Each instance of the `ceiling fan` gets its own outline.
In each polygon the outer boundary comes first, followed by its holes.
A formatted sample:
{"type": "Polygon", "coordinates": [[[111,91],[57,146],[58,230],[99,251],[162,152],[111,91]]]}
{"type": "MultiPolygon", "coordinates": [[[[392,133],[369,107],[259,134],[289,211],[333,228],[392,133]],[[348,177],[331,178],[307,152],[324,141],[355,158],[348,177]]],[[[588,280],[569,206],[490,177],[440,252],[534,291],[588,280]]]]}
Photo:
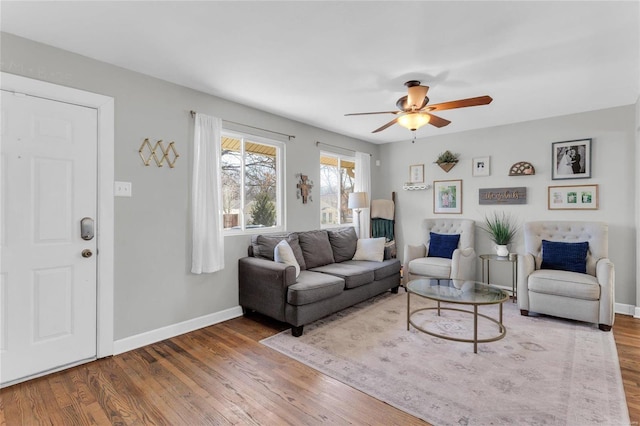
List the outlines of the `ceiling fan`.
{"type": "Polygon", "coordinates": [[[415,80],[411,80],[404,83],[408,90],[408,95],[402,97],[395,103],[400,111],[388,111],[376,112],[354,113],[346,114],[344,116],[382,114],[396,114],[396,118],[371,133],[376,133],[386,129],[392,125],[397,123],[410,130],[414,131],[423,126],[429,124],[439,128],[450,124],[450,121],[430,113],[432,112],[474,106],[485,105],[491,103],[493,99],[489,96],[483,96],[452,101],[436,104],[428,105],[429,99],[426,95],[430,87],[420,85],[420,81],[415,80]]]}

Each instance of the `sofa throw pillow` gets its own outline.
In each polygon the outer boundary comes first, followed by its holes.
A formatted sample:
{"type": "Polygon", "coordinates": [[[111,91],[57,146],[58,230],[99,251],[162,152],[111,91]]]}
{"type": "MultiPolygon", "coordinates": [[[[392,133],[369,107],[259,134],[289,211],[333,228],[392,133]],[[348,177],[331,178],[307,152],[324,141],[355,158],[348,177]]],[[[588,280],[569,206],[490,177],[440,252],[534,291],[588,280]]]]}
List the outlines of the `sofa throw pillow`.
{"type": "Polygon", "coordinates": [[[255,257],[262,258],[270,260],[274,260],[274,251],[276,244],[285,239],[292,249],[301,270],[306,269],[303,253],[296,233],[282,234],[275,234],[253,235],[251,243],[255,257]]]}
{"type": "Polygon", "coordinates": [[[314,231],[307,231],[298,233],[299,242],[301,247],[306,267],[306,269],[311,269],[315,267],[323,266],[334,262],[332,249],[329,240],[327,230],[316,230],[314,231]]]}
{"type": "Polygon", "coordinates": [[[289,265],[294,266],[296,271],[296,279],[300,273],[300,267],[296,259],[293,251],[291,247],[286,240],[282,240],[275,246],[274,251],[274,258],[275,262],[282,263],[289,265]]]}
{"type": "Polygon", "coordinates": [[[353,257],[353,260],[362,260],[382,262],[384,259],[384,251],[386,239],[385,237],[378,237],[380,238],[358,239],[357,243],[356,251],[353,257]]]}
{"type": "Polygon", "coordinates": [[[459,242],[460,234],[439,234],[430,232],[430,239],[428,253],[428,257],[435,257],[451,259],[454,251],[457,249],[459,242]]]}
{"type": "Polygon", "coordinates": [[[542,240],[542,260],[541,269],[561,270],[582,273],[586,273],[586,259],[589,246],[589,242],[583,242],[571,243],[542,240]]]}
{"type": "Polygon", "coordinates": [[[327,230],[328,232],[329,240],[332,248],[334,260],[337,263],[352,259],[356,251],[357,242],[358,238],[354,228],[351,227],[331,230],[327,230]]]}

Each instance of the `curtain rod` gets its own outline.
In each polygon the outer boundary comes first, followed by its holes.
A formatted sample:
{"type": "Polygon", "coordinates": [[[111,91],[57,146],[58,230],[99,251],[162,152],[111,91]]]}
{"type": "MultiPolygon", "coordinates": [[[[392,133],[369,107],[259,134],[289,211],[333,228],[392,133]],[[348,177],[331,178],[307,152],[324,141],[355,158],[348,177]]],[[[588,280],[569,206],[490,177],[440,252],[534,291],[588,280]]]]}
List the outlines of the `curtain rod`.
{"type": "MultiPolygon", "coordinates": [[[[291,135],[258,127],[257,127],[236,122],[227,120],[222,120],[222,121],[230,124],[234,124],[254,129],[271,133],[287,137],[289,140],[294,139],[295,139],[295,135],[291,135]]],[[[194,117],[197,111],[191,110],[190,113],[192,117],[194,117]]]]}
{"type": "MultiPolygon", "coordinates": [[[[335,145],[330,144],[318,141],[316,141],[316,146],[318,146],[321,144],[323,145],[332,147],[347,151],[351,152],[356,153],[357,151],[350,149],[342,147],[335,145]]],[[[367,154],[370,156],[372,156],[372,154],[370,153],[364,153],[367,154]]]]}

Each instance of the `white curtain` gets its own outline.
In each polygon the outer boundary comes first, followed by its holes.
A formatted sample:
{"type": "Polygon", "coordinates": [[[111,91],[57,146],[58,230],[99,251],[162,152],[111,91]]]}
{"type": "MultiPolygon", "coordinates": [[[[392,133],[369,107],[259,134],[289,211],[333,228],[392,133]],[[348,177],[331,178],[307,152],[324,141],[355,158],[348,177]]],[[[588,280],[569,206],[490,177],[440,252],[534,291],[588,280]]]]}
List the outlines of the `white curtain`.
{"type": "Polygon", "coordinates": [[[194,141],[194,154],[192,188],[192,273],[196,274],[216,272],[224,268],[224,241],[222,231],[222,218],[221,175],[220,166],[221,148],[220,143],[222,120],[218,118],[196,113],[195,118],[194,141]]]}
{"type": "MultiPolygon", "coordinates": [[[[355,179],[354,192],[367,192],[367,199],[370,206],[371,200],[371,187],[370,164],[370,153],[355,152],[355,179]]],[[[361,223],[358,223],[358,215],[354,216],[355,225],[359,231],[360,238],[370,238],[370,208],[364,208],[359,216],[361,223]]]]}

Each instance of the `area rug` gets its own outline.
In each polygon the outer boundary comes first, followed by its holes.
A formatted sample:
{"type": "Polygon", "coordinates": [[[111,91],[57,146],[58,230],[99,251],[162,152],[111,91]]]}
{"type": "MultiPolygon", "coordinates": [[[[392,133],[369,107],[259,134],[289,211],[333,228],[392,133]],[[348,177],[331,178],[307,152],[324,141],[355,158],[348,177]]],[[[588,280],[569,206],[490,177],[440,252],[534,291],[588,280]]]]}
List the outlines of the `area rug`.
{"type": "MultiPolygon", "coordinates": [[[[407,295],[402,291],[396,295],[387,293],[306,326],[302,337],[293,338],[288,330],[266,339],[262,343],[323,373],[434,425],[629,425],[629,418],[613,334],[588,324],[546,317],[522,317],[515,303],[507,302],[503,304],[503,316],[507,334],[502,340],[478,344],[478,354],[473,354],[473,344],[450,341],[430,336],[415,329],[406,327],[407,295]]],[[[472,337],[473,315],[444,310],[439,318],[434,311],[422,311],[413,317],[419,325],[440,333],[466,338],[472,337]]],[[[488,337],[497,331],[497,325],[481,318],[479,322],[480,337],[488,337]]],[[[434,306],[431,301],[412,295],[411,308],[434,306]]],[[[481,306],[478,312],[497,318],[498,306],[481,306]]]]}

